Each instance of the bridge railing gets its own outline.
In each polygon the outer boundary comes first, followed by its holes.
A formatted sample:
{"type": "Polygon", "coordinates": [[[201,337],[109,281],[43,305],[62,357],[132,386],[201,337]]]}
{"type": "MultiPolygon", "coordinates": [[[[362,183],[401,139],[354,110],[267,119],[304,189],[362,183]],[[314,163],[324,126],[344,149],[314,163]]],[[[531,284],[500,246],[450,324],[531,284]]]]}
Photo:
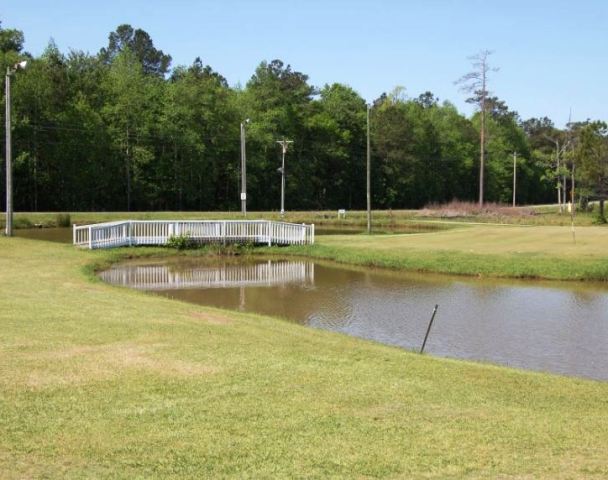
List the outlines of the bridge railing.
{"type": "Polygon", "coordinates": [[[183,235],[187,236],[193,241],[201,243],[248,243],[272,245],[297,245],[314,244],[314,225],[298,224],[261,220],[196,220],[178,221],[156,220],[127,220],[121,221],[79,226],[74,224],[73,231],[73,244],[90,249],[138,245],[165,245],[171,237],[183,235]]]}

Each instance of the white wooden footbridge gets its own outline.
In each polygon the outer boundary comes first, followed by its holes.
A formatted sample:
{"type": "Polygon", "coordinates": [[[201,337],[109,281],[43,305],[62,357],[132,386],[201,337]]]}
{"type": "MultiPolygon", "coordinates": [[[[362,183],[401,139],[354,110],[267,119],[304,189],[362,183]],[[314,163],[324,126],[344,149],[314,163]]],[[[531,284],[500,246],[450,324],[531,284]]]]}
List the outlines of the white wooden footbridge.
{"type": "Polygon", "coordinates": [[[314,225],[299,224],[262,220],[192,220],[180,221],[158,220],[126,220],[88,225],[73,225],[73,243],[78,246],[90,249],[145,245],[164,245],[174,236],[186,236],[196,243],[247,243],[267,245],[301,245],[314,244],[315,234],[314,225]]]}

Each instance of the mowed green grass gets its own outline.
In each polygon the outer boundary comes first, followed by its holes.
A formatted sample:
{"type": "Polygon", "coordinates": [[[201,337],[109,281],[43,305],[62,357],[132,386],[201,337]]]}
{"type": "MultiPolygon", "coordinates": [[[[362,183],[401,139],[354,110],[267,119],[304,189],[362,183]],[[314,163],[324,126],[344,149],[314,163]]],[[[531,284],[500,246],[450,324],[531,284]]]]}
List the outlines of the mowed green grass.
{"type": "Polygon", "coordinates": [[[435,232],[419,234],[365,235],[345,235],[317,236],[315,246],[303,248],[290,247],[282,252],[330,259],[347,263],[421,271],[455,274],[521,278],[540,278],[566,280],[608,280],[608,227],[580,227],[575,229],[575,242],[570,227],[548,226],[515,226],[469,225],[435,232]]]}
{"type": "Polygon", "coordinates": [[[20,239],[0,239],[0,478],[441,478],[606,478],[608,474],[608,383],[561,377],[460,361],[433,358],[261,316],[214,310],[93,282],[83,271],[87,265],[115,259],[123,253],[79,251],[70,246],[20,239]]]}

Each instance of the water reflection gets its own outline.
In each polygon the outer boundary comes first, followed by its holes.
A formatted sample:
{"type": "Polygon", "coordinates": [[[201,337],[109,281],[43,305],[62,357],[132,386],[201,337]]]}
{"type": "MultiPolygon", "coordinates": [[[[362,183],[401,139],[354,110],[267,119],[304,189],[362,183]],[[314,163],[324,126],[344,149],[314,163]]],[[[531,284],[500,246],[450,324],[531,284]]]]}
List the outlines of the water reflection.
{"type": "Polygon", "coordinates": [[[203,288],[226,288],[281,285],[290,284],[306,284],[314,282],[314,264],[309,262],[273,262],[269,260],[263,263],[243,264],[225,263],[221,265],[205,266],[192,265],[185,269],[183,264],[173,264],[123,265],[101,272],[100,277],[108,283],[144,290],[165,290],[203,288]]]}
{"type": "Polygon", "coordinates": [[[278,316],[316,327],[337,331],[411,349],[419,349],[434,304],[440,304],[439,311],[426,348],[427,352],[437,355],[488,361],[512,366],[608,380],[608,292],[603,285],[455,279],[451,277],[409,274],[341,267],[329,264],[301,261],[225,262],[212,265],[191,261],[119,265],[101,275],[108,282],[152,291],[191,302],[278,316]]]}

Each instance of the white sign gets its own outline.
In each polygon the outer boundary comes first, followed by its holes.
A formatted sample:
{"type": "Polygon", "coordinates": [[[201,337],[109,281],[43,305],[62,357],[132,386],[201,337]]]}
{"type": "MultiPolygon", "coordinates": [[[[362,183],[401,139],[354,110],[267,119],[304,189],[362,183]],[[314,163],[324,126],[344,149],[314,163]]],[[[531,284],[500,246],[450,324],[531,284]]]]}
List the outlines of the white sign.
{"type": "Polygon", "coordinates": [[[241,193],[241,197],[240,195],[241,201],[243,201],[247,199],[247,194],[245,193],[241,193]]]}
{"type": "Polygon", "coordinates": [[[346,213],[346,210],[344,209],[339,209],[338,211],[338,215],[339,219],[341,217],[345,217],[346,213]]]}

